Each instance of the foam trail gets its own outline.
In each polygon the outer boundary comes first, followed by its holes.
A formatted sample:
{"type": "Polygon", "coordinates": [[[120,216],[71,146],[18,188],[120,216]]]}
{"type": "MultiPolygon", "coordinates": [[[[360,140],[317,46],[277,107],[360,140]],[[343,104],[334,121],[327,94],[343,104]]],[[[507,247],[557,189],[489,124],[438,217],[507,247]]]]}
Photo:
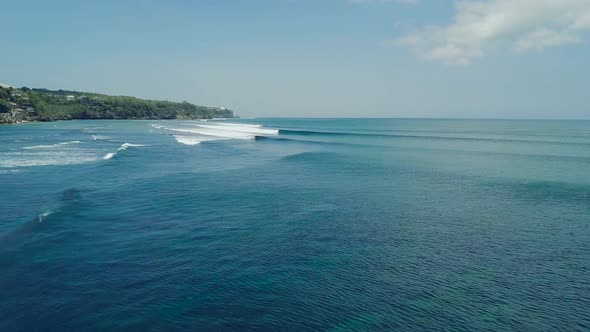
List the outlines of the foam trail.
{"type": "Polygon", "coordinates": [[[20,169],[8,169],[4,170],[0,170],[0,174],[4,174],[19,173],[23,171],[20,169]]]}
{"type": "Polygon", "coordinates": [[[86,163],[99,160],[99,158],[92,152],[77,150],[32,150],[33,152],[10,152],[0,155],[0,167],[12,168],[38,166],[63,165],[69,165],[86,163]]]}
{"type": "Polygon", "coordinates": [[[66,142],[63,142],[55,144],[45,145],[38,145],[32,146],[22,147],[22,149],[28,149],[26,150],[35,149],[48,149],[57,148],[61,146],[75,144],[80,144],[83,142],[79,141],[70,141],[66,142]]]}
{"type": "Polygon", "coordinates": [[[91,139],[94,140],[107,140],[112,138],[108,136],[98,135],[91,135],[91,139]]]}

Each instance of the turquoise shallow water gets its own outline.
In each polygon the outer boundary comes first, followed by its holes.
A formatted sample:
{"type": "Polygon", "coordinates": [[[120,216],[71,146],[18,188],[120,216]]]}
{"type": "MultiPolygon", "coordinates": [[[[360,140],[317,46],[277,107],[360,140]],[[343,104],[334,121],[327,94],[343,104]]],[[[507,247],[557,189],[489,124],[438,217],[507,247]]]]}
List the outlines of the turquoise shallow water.
{"type": "Polygon", "coordinates": [[[417,120],[383,119],[246,119],[227,121],[78,121],[0,126],[0,330],[290,330],[569,331],[590,330],[590,121],[417,120]]]}

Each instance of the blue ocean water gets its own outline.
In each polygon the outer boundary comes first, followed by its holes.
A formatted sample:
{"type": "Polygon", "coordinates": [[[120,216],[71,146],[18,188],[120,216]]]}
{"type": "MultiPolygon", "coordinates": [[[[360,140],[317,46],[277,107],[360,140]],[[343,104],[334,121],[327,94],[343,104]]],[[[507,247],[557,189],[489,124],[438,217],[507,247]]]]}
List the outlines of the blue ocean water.
{"type": "Polygon", "coordinates": [[[351,119],[245,119],[222,121],[77,121],[0,126],[0,331],[37,330],[253,330],[416,331],[590,331],[590,121],[351,119]]]}

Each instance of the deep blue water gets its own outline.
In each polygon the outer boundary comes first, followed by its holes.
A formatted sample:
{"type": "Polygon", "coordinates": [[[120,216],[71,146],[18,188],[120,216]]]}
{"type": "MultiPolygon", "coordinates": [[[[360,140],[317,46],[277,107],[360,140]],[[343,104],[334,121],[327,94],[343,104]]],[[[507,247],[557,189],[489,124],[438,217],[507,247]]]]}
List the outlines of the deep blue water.
{"type": "Polygon", "coordinates": [[[374,119],[244,119],[228,121],[78,121],[0,126],[0,330],[255,330],[416,331],[590,331],[590,121],[422,120],[374,119]]]}

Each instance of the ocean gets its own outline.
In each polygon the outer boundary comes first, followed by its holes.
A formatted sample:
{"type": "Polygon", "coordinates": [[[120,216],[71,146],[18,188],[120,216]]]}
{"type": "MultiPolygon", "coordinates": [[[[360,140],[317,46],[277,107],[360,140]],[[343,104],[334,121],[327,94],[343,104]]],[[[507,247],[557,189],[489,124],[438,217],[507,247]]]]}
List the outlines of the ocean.
{"type": "Polygon", "coordinates": [[[71,121],[0,126],[0,331],[65,330],[173,330],[418,331],[590,331],[590,121],[355,119],[235,119],[220,121],[71,121]]]}

